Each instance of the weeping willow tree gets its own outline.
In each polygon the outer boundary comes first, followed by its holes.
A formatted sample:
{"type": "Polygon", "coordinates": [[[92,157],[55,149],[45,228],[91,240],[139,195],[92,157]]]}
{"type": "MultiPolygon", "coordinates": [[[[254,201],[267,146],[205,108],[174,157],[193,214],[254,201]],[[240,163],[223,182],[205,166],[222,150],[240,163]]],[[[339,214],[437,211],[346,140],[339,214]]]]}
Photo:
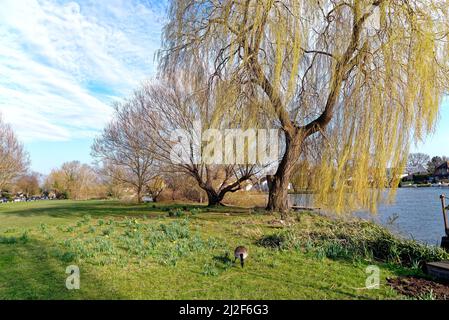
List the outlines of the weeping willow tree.
{"type": "Polygon", "coordinates": [[[231,88],[216,105],[224,113],[245,111],[244,116],[255,123],[261,113],[271,119],[271,124],[281,129],[284,137],[283,152],[274,175],[270,176],[268,209],[284,212],[288,209],[288,185],[297,167],[308,171],[295,176],[297,183],[316,192],[315,201],[320,205],[338,211],[366,207],[374,210],[382,188],[397,185],[411,143],[421,139],[431,132],[437,118],[441,100],[448,88],[449,30],[448,1],[426,0],[263,0],[173,0],[170,5],[168,22],[164,30],[161,57],[161,72],[173,74],[179,71],[195,73],[197,60],[203,61],[210,76],[207,86],[212,90],[220,90],[223,81],[231,88]],[[226,101],[237,101],[232,107],[226,101]]]}

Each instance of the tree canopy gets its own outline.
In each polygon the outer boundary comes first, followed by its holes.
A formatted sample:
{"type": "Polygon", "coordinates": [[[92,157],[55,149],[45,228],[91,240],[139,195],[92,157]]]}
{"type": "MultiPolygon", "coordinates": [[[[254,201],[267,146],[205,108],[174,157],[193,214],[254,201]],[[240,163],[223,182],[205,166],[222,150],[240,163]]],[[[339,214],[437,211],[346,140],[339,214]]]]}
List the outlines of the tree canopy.
{"type": "Polygon", "coordinates": [[[145,134],[146,128],[140,113],[136,110],[144,103],[144,97],[137,89],[132,96],[125,101],[120,103],[116,103],[114,117],[104,129],[101,135],[95,139],[92,149],[91,155],[102,165],[101,172],[112,179],[120,182],[133,188],[136,193],[137,202],[142,202],[142,198],[146,187],[157,175],[155,157],[152,148],[153,141],[145,134]]]}
{"type": "Polygon", "coordinates": [[[22,144],[20,143],[11,127],[3,121],[0,114],[0,191],[7,186],[16,178],[25,173],[29,165],[29,157],[22,144]]]}
{"type": "Polygon", "coordinates": [[[250,123],[256,123],[262,114],[271,119],[271,125],[280,128],[284,134],[284,152],[270,186],[269,209],[284,210],[287,205],[287,187],[297,162],[306,163],[309,170],[304,186],[316,192],[315,200],[320,206],[329,207],[338,212],[367,206],[374,211],[383,187],[397,185],[400,174],[406,163],[410,141],[421,139],[434,128],[442,98],[449,85],[448,2],[432,0],[353,0],[349,1],[327,0],[269,0],[265,1],[249,0],[242,1],[228,0],[172,0],[170,6],[169,19],[164,31],[164,50],[160,52],[161,70],[165,73],[190,72],[192,81],[197,81],[195,74],[199,60],[209,76],[207,89],[219,92],[226,88],[226,94],[217,94],[216,106],[224,113],[232,112],[245,118],[250,123]]]}

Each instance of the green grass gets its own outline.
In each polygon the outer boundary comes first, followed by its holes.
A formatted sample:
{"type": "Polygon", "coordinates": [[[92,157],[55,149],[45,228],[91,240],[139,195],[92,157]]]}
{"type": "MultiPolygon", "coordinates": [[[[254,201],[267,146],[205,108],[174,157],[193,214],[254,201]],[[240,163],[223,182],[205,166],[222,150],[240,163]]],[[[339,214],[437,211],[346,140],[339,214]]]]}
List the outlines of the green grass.
{"type": "MultiPolygon", "coordinates": [[[[30,203],[0,204],[0,299],[396,299],[401,298],[385,284],[385,278],[417,271],[389,264],[377,263],[381,270],[381,287],[377,290],[365,290],[365,268],[374,262],[365,259],[331,259],[312,251],[291,249],[282,250],[265,247],[257,244],[263,236],[279,231],[279,227],[270,223],[275,217],[254,210],[230,208],[208,208],[191,205],[138,205],[124,204],[112,201],[45,201],[30,203]],[[81,273],[81,290],[69,290],[65,288],[66,266],[77,265],[81,273]],[[242,244],[249,248],[249,257],[244,268],[233,262],[233,248],[242,244]]],[[[315,217],[306,214],[306,218],[295,222],[295,228],[314,225],[315,217]]]]}

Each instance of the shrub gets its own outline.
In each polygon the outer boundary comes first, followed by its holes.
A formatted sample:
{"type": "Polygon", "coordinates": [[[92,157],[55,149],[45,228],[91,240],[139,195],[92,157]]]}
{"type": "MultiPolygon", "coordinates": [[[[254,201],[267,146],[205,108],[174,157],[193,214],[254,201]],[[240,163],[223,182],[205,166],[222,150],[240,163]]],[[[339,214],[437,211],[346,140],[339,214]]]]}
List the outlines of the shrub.
{"type": "Polygon", "coordinates": [[[64,262],[68,262],[67,263],[74,261],[76,258],[76,254],[72,252],[64,252],[64,253],[60,255],[60,259],[64,262]]]}
{"type": "Polygon", "coordinates": [[[28,232],[25,231],[20,237],[11,236],[7,237],[3,236],[0,236],[0,244],[8,244],[27,243],[29,240],[28,232]]]}
{"type": "Polygon", "coordinates": [[[191,215],[196,215],[202,212],[201,211],[199,208],[194,208],[190,210],[191,215]]]}
{"type": "Polygon", "coordinates": [[[111,241],[107,240],[103,238],[95,238],[93,244],[93,249],[95,252],[102,253],[107,253],[111,254],[115,253],[115,249],[114,246],[111,241]]]}
{"type": "Polygon", "coordinates": [[[265,235],[258,240],[257,244],[264,247],[282,249],[280,250],[299,249],[308,252],[313,252],[320,257],[351,259],[355,260],[366,259],[382,261],[409,267],[420,266],[427,261],[438,261],[449,259],[449,253],[438,247],[425,245],[412,240],[408,240],[397,237],[385,228],[368,221],[358,220],[350,221],[332,220],[328,218],[317,217],[313,226],[307,229],[295,228],[284,230],[274,234],[265,235]]]}
{"type": "Polygon", "coordinates": [[[0,244],[14,244],[18,243],[18,241],[17,237],[13,237],[13,236],[10,237],[0,236],[0,244]]]}
{"type": "Polygon", "coordinates": [[[283,244],[285,241],[285,233],[279,233],[275,234],[265,235],[257,241],[257,244],[264,247],[271,248],[281,248],[283,244]]]}
{"type": "Polygon", "coordinates": [[[28,232],[25,232],[19,237],[19,241],[23,243],[27,243],[29,240],[28,232]]]}
{"type": "Polygon", "coordinates": [[[190,240],[188,243],[190,251],[192,251],[197,252],[202,250],[205,249],[206,245],[205,243],[199,235],[194,235],[190,240]]]}
{"type": "Polygon", "coordinates": [[[173,252],[169,251],[168,252],[164,252],[163,255],[158,258],[158,262],[164,265],[171,266],[176,266],[178,258],[173,252]]]}
{"type": "Polygon", "coordinates": [[[168,212],[169,217],[182,217],[184,216],[184,212],[178,208],[177,209],[173,209],[169,210],[169,214],[168,212]]]}
{"type": "Polygon", "coordinates": [[[163,224],[161,225],[161,229],[165,235],[166,235],[169,240],[174,241],[178,239],[187,238],[191,237],[190,236],[190,232],[187,221],[185,220],[181,222],[175,222],[167,224],[163,224]]]}

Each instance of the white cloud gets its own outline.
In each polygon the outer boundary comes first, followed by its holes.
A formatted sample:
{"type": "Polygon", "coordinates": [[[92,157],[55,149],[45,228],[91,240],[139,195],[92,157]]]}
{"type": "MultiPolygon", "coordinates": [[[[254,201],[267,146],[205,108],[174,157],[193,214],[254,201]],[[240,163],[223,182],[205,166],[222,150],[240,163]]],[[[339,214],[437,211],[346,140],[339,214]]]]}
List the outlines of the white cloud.
{"type": "Polygon", "coordinates": [[[154,54],[159,45],[163,13],[161,9],[149,4],[123,0],[65,2],[26,0],[28,1],[2,0],[2,8],[0,12],[0,102],[0,109],[7,121],[11,122],[20,137],[26,141],[39,140],[68,140],[81,137],[91,136],[104,125],[111,113],[110,103],[113,98],[125,96],[143,80],[150,77],[154,72],[154,54]]]}

